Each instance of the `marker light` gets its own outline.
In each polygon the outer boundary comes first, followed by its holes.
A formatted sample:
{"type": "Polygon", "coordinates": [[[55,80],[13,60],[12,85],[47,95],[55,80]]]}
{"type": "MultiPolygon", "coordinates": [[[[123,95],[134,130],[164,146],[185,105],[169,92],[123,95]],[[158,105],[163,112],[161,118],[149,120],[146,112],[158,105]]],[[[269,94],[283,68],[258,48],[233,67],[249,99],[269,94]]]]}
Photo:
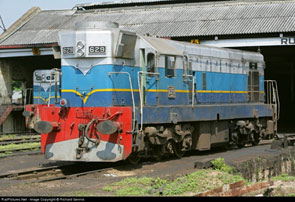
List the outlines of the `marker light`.
{"type": "Polygon", "coordinates": [[[62,99],[60,100],[60,104],[63,108],[67,103],[66,99],[62,99]]]}

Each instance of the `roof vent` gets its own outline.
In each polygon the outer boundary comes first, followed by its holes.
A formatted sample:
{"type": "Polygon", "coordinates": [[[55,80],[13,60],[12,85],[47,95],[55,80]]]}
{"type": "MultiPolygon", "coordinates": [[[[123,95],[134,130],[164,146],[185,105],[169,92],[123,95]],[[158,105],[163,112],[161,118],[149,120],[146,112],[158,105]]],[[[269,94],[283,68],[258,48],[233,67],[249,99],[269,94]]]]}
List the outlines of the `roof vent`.
{"type": "Polygon", "coordinates": [[[75,25],[76,29],[80,29],[78,30],[85,29],[97,29],[104,30],[118,28],[119,26],[119,24],[114,22],[106,21],[96,21],[92,22],[77,22],[75,25]]]}

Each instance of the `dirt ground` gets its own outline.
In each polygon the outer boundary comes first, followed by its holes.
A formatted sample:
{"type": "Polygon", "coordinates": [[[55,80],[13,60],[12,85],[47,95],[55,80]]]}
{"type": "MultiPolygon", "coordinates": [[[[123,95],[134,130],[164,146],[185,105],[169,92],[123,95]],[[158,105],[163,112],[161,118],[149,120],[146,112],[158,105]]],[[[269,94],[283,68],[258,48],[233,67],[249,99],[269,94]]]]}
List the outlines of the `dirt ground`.
{"type": "MultiPolygon", "coordinates": [[[[110,192],[104,191],[104,187],[114,182],[120,181],[125,177],[135,176],[140,177],[144,176],[149,177],[172,178],[196,171],[194,164],[196,161],[208,158],[215,158],[220,157],[224,158],[226,162],[230,162],[237,161],[244,158],[248,158],[263,154],[267,155],[269,147],[269,145],[262,145],[254,148],[244,148],[239,150],[235,150],[220,152],[198,153],[191,153],[185,156],[181,159],[170,159],[158,162],[152,161],[146,161],[139,166],[133,167],[126,165],[117,169],[112,169],[107,171],[75,178],[48,182],[44,183],[34,183],[21,181],[0,179],[0,196],[24,196],[28,197],[33,196],[45,197],[62,196],[80,196],[84,197],[91,196],[111,196],[110,192]]],[[[35,155],[31,156],[0,158],[1,169],[0,174],[31,167],[36,167],[57,164],[60,162],[49,162],[45,160],[42,155],[35,155]]],[[[286,182],[280,181],[275,181],[275,184],[269,188],[273,189],[270,193],[270,195],[280,195],[284,196],[295,195],[295,181],[286,182]]],[[[260,196],[265,193],[266,189],[247,194],[249,196],[260,196]]]]}

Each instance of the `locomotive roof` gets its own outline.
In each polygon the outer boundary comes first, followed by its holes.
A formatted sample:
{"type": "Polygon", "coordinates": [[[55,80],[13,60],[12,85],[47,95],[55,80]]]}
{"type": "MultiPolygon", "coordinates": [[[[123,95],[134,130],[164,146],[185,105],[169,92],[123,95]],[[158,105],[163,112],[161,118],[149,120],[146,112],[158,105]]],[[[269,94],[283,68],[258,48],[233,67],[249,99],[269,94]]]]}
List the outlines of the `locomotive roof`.
{"type": "Polygon", "coordinates": [[[169,44],[169,40],[161,39],[162,38],[149,37],[141,36],[141,38],[142,38],[147,42],[156,50],[160,53],[162,54],[173,55],[183,55],[183,51],[182,51],[178,49],[170,43],[169,44]]]}
{"type": "Polygon", "coordinates": [[[147,42],[156,50],[160,53],[162,54],[171,55],[176,55],[182,56],[185,52],[201,56],[214,57],[218,57],[230,59],[234,59],[241,60],[242,58],[247,60],[258,61],[264,61],[264,58],[262,54],[257,52],[244,51],[235,49],[223,48],[208,46],[207,45],[193,44],[186,42],[182,42],[173,40],[169,40],[160,38],[153,37],[141,36],[141,38],[145,40],[147,42]]]}
{"type": "Polygon", "coordinates": [[[0,48],[4,48],[10,45],[28,45],[49,44],[58,42],[58,31],[66,29],[73,29],[77,21],[100,21],[105,20],[110,21],[114,21],[120,24],[120,28],[142,34],[148,34],[163,37],[206,36],[271,33],[294,32],[295,28],[293,23],[295,16],[295,0],[273,1],[245,1],[230,1],[199,3],[175,4],[152,5],[132,7],[117,7],[85,10],[76,9],[39,11],[41,9],[35,8],[27,13],[6,31],[0,37],[0,48]]]}

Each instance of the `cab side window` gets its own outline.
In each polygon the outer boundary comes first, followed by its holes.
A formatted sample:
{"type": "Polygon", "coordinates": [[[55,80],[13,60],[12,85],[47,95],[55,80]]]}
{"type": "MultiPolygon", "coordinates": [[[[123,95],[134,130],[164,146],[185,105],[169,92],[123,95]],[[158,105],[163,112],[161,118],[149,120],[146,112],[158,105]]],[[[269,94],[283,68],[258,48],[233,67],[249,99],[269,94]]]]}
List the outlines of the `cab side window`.
{"type": "Polygon", "coordinates": [[[175,56],[165,56],[165,76],[168,77],[175,77],[175,62],[176,60],[175,56]]]}
{"type": "Polygon", "coordinates": [[[147,72],[155,73],[153,72],[155,72],[155,54],[151,53],[148,53],[147,58],[147,72]]]}

